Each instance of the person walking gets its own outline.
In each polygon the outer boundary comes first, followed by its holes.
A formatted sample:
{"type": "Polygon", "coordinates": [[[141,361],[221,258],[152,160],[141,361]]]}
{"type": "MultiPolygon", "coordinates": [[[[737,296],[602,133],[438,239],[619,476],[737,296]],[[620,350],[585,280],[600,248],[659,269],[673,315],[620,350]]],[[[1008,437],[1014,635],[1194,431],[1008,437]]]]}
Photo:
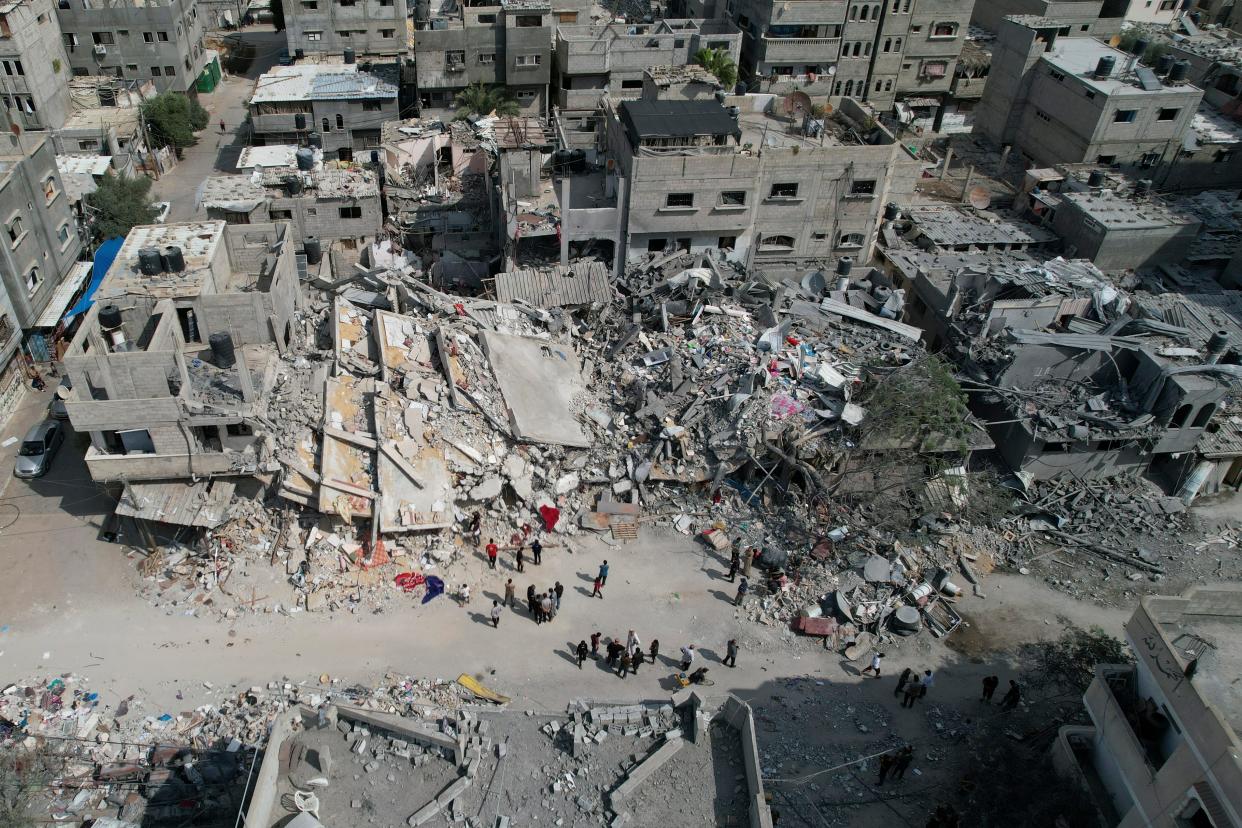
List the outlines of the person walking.
{"type": "Polygon", "coordinates": [[[222,118],[219,122],[219,128],[222,135],[226,132],[226,123],[222,118]]]}
{"type": "Polygon", "coordinates": [[[635,675],[638,674],[640,665],[644,662],[644,657],[643,652],[641,648],[636,648],[632,654],[632,670],[635,675]]]}
{"type": "Polygon", "coordinates": [[[885,653],[874,653],[869,666],[863,669],[859,675],[864,675],[869,672],[873,672],[877,680],[881,675],[881,666],[885,653]]]}
{"type": "Polygon", "coordinates": [[[609,573],[609,564],[606,558],[600,566],[596,579],[599,583],[600,587],[606,585],[606,581],[609,573]]]}
{"type": "Polygon", "coordinates": [[[738,651],[738,644],[736,639],[730,639],[726,645],[726,656],[722,663],[732,668],[736,666],[736,659],[738,651]]]}
{"type": "Polygon", "coordinates": [[[585,640],[580,640],[576,649],[576,654],[578,667],[581,671],[584,660],[588,657],[588,647],[585,640]]]}
{"type": "Polygon", "coordinates": [[[509,608],[513,608],[515,597],[515,586],[511,578],[507,580],[505,587],[505,606],[509,608]]]}
{"type": "Polygon", "coordinates": [[[696,653],[695,645],[691,644],[681,648],[681,654],[682,658],[680,668],[681,672],[688,672],[694,660],[696,653]]]}
{"type": "Polygon", "coordinates": [[[473,514],[468,524],[467,532],[473,543],[477,546],[481,536],[481,514],[476,511],[473,514]]]}
{"type": "Polygon", "coordinates": [[[540,566],[543,547],[538,538],[535,538],[531,544],[532,555],[533,563],[540,566]]]}
{"type": "Polygon", "coordinates": [[[994,675],[983,678],[982,683],[983,689],[980,701],[986,702],[990,704],[995,691],[999,684],[999,677],[994,675]]]}
{"type": "Polygon", "coordinates": [[[489,543],[485,547],[489,568],[493,570],[496,568],[499,549],[494,539],[489,539],[489,543]]]}
{"type": "Polygon", "coordinates": [[[516,570],[520,573],[524,572],[524,558],[523,547],[519,545],[516,550],[515,557],[516,570]]]}
{"type": "Polygon", "coordinates": [[[561,602],[564,591],[564,587],[562,583],[556,580],[554,588],[555,602],[555,608],[558,612],[561,607],[561,602]]]}
{"type": "Polygon", "coordinates": [[[541,600],[541,611],[544,621],[551,621],[553,616],[553,602],[549,594],[544,594],[541,600]]]}
{"type": "Polygon", "coordinates": [[[499,602],[494,600],[493,602],[493,606],[490,612],[492,623],[494,628],[498,628],[499,622],[502,612],[502,608],[499,602]]]}
{"type": "Polygon", "coordinates": [[[900,696],[915,674],[912,669],[907,667],[903,671],[899,676],[899,680],[894,691],[893,696],[896,697],[900,696]]]}
{"type": "Polygon", "coordinates": [[[1001,710],[1006,711],[1016,708],[1021,698],[1021,688],[1015,680],[1011,679],[1009,682],[1009,687],[1001,702],[1001,710]]]}
{"type": "Polygon", "coordinates": [[[749,591],[749,584],[747,576],[743,576],[739,584],[735,600],[735,606],[740,606],[749,591]]]}
{"type": "Polygon", "coordinates": [[[632,628],[628,632],[626,642],[626,649],[631,653],[641,648],[641,641],[632,628]]]}
{"type": "Polygon", "coordinates": [[[877,784],[883,785],[887,776],[894,766],[897,760],[894,753],[890,752],[882,755],[879,761],[879,776],[877,784]]]}
{"type": "Polygon", "coordinates": [[[591,650],[591,657],[596,660],[598,660],[599,654],[599,646],[602,635],[601,631],[597,631],[590,636],[591,650]]]}
{"type": "Polygon", "coordinates": [[[591,597],[595,597],[597,596],[603,599],[602,590],[603,582],[599,576],[597,576],[594,581],[591,597]]]}
{"type": "Polygon", "coordinates": [[[928,691],[934,684],[934,673],[929,669],[924,671],[924,674],[920,681],[918,698],[921,699],[926,696],[928,691]]]}
{"type": "Polygon", "coordinates": [[[622,650],[619,660],[619,676],[624,679],[630,671],[632,666],[632,656],[628,650],[622,650]]]}
{"type": "Polygon", "coordinates": [[[899,780],[904,779],[904,774],[912,762],[914,751],[913,747],[907,745],[898,752],[893,767],[893,780],[899,780]]]}
{"type": "Polygon", "coordinates": [[[653,665],[658,663],[659,643],[658,639],[653,639],[649,647],[650,662],[651,661],[653,665]]]}
{"type": "Polygon", "coordinates": [[[735,582],[736,576],[740,568],[740,556],[739,551],[734,547],[731,552],[730,563],[728,573],[728,579],[731,583],[735,582]]]}
{"type": "Polygon", "coordinates": [[[905,689],[901,707],[912,708],[916,699],[921,696],[921,682],[916,673],[911,679],[905,689]]]}

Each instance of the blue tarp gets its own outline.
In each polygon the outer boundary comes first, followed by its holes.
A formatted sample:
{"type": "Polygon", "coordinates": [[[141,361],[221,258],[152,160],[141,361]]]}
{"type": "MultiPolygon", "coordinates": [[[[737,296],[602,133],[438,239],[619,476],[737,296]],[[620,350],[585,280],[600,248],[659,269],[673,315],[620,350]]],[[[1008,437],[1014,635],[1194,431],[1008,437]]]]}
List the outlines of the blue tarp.
{"type": "Polygon", "coordinates": [[[99,246],[94,257],[91,278],[82,297],[65,315],[62,321],[67,325],[75,316],[88,310],[93,303],[93,296],[116,257],[123,243],[124,239],[119,236],[105,241],[99,246]]]}

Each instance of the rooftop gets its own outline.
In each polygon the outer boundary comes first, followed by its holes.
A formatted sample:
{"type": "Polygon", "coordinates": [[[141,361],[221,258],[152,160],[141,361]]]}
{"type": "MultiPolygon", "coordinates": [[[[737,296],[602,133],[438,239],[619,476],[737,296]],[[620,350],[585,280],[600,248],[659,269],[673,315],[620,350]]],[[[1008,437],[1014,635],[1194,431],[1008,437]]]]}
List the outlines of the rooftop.
{"type": "Polygon", "coordinates": [[[1128,54],[1089,37],[1069,37],[1056,39],[1051,51],[1042,56],[1043,60],[1067,75],[1074,76],[1082,83],[1109,96],[1140,96],[1174,91],[1195,92],[1197,88],[1188,84],[1179,86],[1166,86],[1156,78],[1154,88],[1144,88],[1137,77],[1137,68],[1127,70],[1133,57],[1128,54]],[[1114,67],[1109,77],[1100,79],[1094,76],[1099,62],[1102,57],[1114,57],[1114,67]]]}
{"type": "Polygon", "coordinates": [[[296,167],[296,145],[280,144],[261,146],[247,146],[242,149],[236,167],[241,170],[248,170],[258,167],[296,167]]]}
{"type": "Polygon", "coordinates": [[[698,100],[640,100],[624,101],[620,103],[621,119],[635,144],[643,140],[665,138],[690,138],[702,136],[738,135],[740,131],[737,123],[720,103],[713,98],[698,100]]]}
{"type": "Polygon", "coordinates": [[[1202,103],[1193,117],[1191,124],[1191,134],[1187,134],[1185,143],[1188,149],[1197,149],[1204,144],[1236,144],[1242,141],[1242,124],[1206,103],[1202,103]]]}
{"type": "Polygon", "coordinates": [[[250,103],[316,100],[396,98],[398,93],[395,66],[372,67],[370,71],[363,72],[357,64],[300,64],[292,66],[278,66],[258,78],[250,103]]]}
{"type": "Polygon", "coordinates": [[[1197,223],[1192,217],[1180,214],[1158,201],[1105,189],[1097,192],[1066,192],[1061,194],[1062,201],[1075,206],[1082,212],[1108,229],[1137,229],[1145,227],[1160,228],[1172,225],[1187,225],[1197,223]]]}
{"type": "Polygon", "coordinates": [[[85,131],[96,132],[113,126],[119,131],[127,130],[132,131],[138,128],[140,120],[139,107],[101,107],[74,109],[67,117],[62,131],[85,131]]]}
{"type": "Polygon", "coordinates": [[[56,161],[58,169],[62,175],[104,175],[110,167],[111,156],[93,155],[56,155],[56,161]]]}
{"type": "Polygon", "coordinates": [[[645,74],[661,89],[666,89],[676,84],[699,83],[709,86],[715,89],[722,86],[714,74],[696,63],[686,65],[657,65],[649,67],[645,70],[645,74]]]}
{"type": "Polygon", "coordinates": [[[217,176],[207,178],[204,182],[201,201],[202,205],[220,207],[250,200],[302,197],[309,198],[358,198],[378,196],[379,191],[377,176],[373,171],[352,168],[346,169],[329,168],[296,174],[302,177],[303,189],[299,195],[289,192],[287,181],[294,173],[286,169],[273,168],[261,174],[217,176]]]}
{"type": "Polygon", "coordinates": [[[987,245],[1012,244],[1035,245],[1051,243],[1058,237],[1049,230],[1024,222],[1009,219],[998,213],[979,211],[964,207],[946,206],[921,206],[908,208],[906,212],[924,236],[937,246],[944,248],[970,244],[987,245]]]}
{"type": "Polygon", "coordinates": [[[194,222],[137,226],[131,229],[96,294],[96,306],[107,304],[105,300],[135,294],[155,296],[189,296],[198,294],[204,282],[211,278],[208,272],[223,239],[226,223],[222,221],[200,221],[194,222]],[[181,248],[186,268],[179,272],[165,272],[152,276],[142,274],[138,267],[140,249],[153,248],[162,251],[169,246],[181,248]]]}

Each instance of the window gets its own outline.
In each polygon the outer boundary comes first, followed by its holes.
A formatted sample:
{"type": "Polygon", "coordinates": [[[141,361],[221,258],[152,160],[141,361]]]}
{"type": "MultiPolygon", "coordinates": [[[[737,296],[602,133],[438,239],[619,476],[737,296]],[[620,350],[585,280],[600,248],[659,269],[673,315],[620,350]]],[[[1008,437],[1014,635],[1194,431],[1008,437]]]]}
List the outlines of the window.
{"type": "Polygon", "coordinates": [[[164,31],[157,32],[157,37],[159,42],[169,42],[169,37],[168,33],[164,31]]]}
{"type": "Polygon", "coordinates": [[[84,140],[78,142],[78,148],[81,150],[99,150],[99,142],[96,140],[84,140]]]}
{"type": "Polygon", "coordinates": [[[1139,166],[1143,168],[1149,168],[1155,165],[1158,161],[1160,156],[1158,152],[1147,152],[1140,157],[1139,166]]]}
{"type": "Polygon", "coordinates": [[[169,77],[173,77],[176,73],[175,66],[166,65],[162,68],[164,68],[164,74],[169,77]]]}
{"type": "Polygon", "coordinates": [[[1088,32],[1090,29],[1090,25],[1088,24],[1084,24],[1079,27],[1081,32],[1088,32]]]}
{"type": "Polygon", "coordinates": [[[798,194],[798,183],[792,182],[790,183],[777,183],[772,185],[769,198],[774,199],[791,198],[796,198],[798,194]]]}
{"type": "Polygon", "coordinates": [[[525,54],[516,56],[516,67],[532,67],[541,65],[542,61],[542,54],[525,54]]]}
{"type": "Polygon", "coordinates": [[[515,27],[521,28],[526,27],[540,27],[542,24],[542,17],[539,15],[516,15],[515,27]]]}
{"type": "Polygon", "coordinates": [[[1111,165],[1115,163],[1116,157],[1115,155],[1109,154],[1107,155],[1099,155],[1097,158],[1097,163],[1105,165],[1111,165]]]}
{"type": "Polygon", "coordinates": [[[1117,123],[1131,123],[1135,122],[1137,115],[1137,110],[1115,110],[1113,121],[1117,123]]]}
{"type": "Polygon", "coordinates": [[[307,216],[317,216],[317,209],[312,207],[308,207],[305,211],[307,216]]]}
{"type": "Polygon", "coordinates": [[[352,7],[356,5],[356,0],[338,0],[339,4],[343,7],[352,7]]]}
{"type": "Polygon", "coordinates": [[[909,28],[911,32],[916,34],[921,33],[922,29],[922,25],[913,25],[909,28]]]}
{"type": "Polygon", "coordinates": [[[1060,82],[1064,81],[1065,75],[1055,69],[1049,68],[1049,73],[1052,78],[1057,81],[1060,82]]]}
{"type": "Polygon", "coordinates": [[[720,195],[720,206],[744,206],[746,202],[746,191],[722,191],[720,195]]]}
{"type": "Polygon", "coordinates": [[[514,99],[521,104],[528,104],[535,100],[537,92],[529,90],[521,90],[514,93],[514,99]]]}
{"type": "Polygon", "coordinates": [[[302,0],[302,6],[304,10],[318,10],[318,4],[317,0],[302,0]]]}
{"type": "Polygon", "coordinates": [[[331,128],[329,118],[325,117],[321,119],[321,131],[325,133],[331,132],[331,128]]]}
{"type": "Polygon", "coordinates": [[[864,236],[860,233],[842,233],[837,247],[844,248],[862,248],[864,241],[864,236]]]}
{"type": "Polygon", "coordinates": [[[151,66],[151,73],[153,77],[157,77],[163,75],[159,66],[151,66]]]}
{"type": "Polygon", "coordinates": [[[153,32],[144,32],[143,35],[144,42],[149,43],[155,43],[155,37],[153,32]]]}
{"type": "Polygon", "coordinates": [[[722,250],[732,250],[736,245],[736,236],[719,236],[717,247],[722,250]]]}
{"type": "Polygon", "coordinates": [[[393,0],[379,0],[380,7],[393,7],[393,0]]]}
{"type": "Polygon", "coordinates": [[[271,220],[275,221],[282,220],[292,220],[292,210],[271,210],[269,214],[271,220]]]}
{"type": "Polygon", "coordinates": [[[667,243],[666,239],[660,238],[662,239],[652,239],[648,240],[648,252],[657,252],[665,250],[667,243]]]}
{"type": "Polygon", "coordinates": [[[337,113],[335,117],[336,125],[338,129],[344,129],[344,123],[343,114],[337,113]]]}
{"type": "Polygon", "coordinates": [[[1035,109],[1034,112],[1035,116],[1041,120],[1047,122],[1051,121],[1051,117],[1041,110],[1035,109]]]}
{"type": "Polygon", "coordinates": [[[494,24],[496,21],[496,14],[480,14],[477,19],[480,24],[494,24]]]}
{"type": "Polygon", "coordinates": [[[20,60],[12,59],[14,60],[3,60],[3,66],[6,75],[13,75],[24,76],[24,69],[20,60]]]}
{"type": "Polygon", "coordinates": [[[1233,160],[1235,153],[1233,150],[1218,150],[1213,159],[1213,163],[1226,163],[1233,160]]]}
{"type": "Polygon", "coordinates": [[[876,180],[855,180],[851,187],[851,195],[875,195],[876,180]]]}
{"type": "Polygon", "coordinates": [[[795,241],[793,237],[788,235],[778,234],[764,237],[760,245],[760,250],[790,250],[794,247],[795,241]]]}
{"type": "Polygon", "coordinates": [[[305,36],[308,41],[315,42],[321,41],[322,37],[322,31],[306,31],[305,36]]]}
{"type": "Polygon", "coordinates": [[[138,73],[138,64],[126,64],[126,71],[133,73],[138,73]]]}
{"type": "Polygon", "coordinates": [[[390,39],[395,36],[395,29],[380,29],[379,34],[381,38],[390,39]]]}
{"type": "Polygon", "coordinates": [[[190,71],[191,65],[188,57],[183,60],[183,64],[186,71],[190,71]]]}
{"type": "Polygon", "coordinates": [[[32,294],[36,292],[41,282],[41,275],[38,267],[32,267],[27,273],[25,279],[28,293],[32,294]]]}
{"type": "Polygon", "coordinates": [[[1162,0],[1159,7],[1160,11],[1169,11],[1174,9],[1176,4],[1176,0],[1162,0]]]}
{"type": "Polygon", "coordinates": [[[339,217],[343,219],[354,219],[361,218],[361,206],[349,206],[339,208],[339,217]]]}
{"type": "Polygon", "coordinates": [[[958,24],[954,22],[938,22],[933,25],[929,37],[934,38],[953,38],[957,36],[958,28],[958,24]]]}
{"type": "Polygon", "coordinates": [[[79,41],[78,36],[74,33],[63,33],[62,38],[65,46],[71,50],[79,45],[79,41]]]}
{"type": "Polygon", "coordinates": [[[890,37],[885,40],[882,51],[886,53],[890,52],[892,47],[892,38],[890,37]]]}
{"type": "Polygon", "coordinates": [[[45,204],[51,204],[59,194],[59,190],[57,186],[55,174],[48,174],[43,181],[43,187],[45,198],[45,204]]]}
{"type": "Polygon", "coordinates": [[[1087,90],[1085,93],[1085,97],[1088,99],[1094,99],[1096,95],[1094,91],[1087,90]]]}
{"type": "Polygon", "coordinates": [[[622,80],[621,85],[621,89],[642,89],[643,84],[642,80],[632,79],[627,80],[622,80]]]}
{"type": "Polygon", "coordinates": [[[922,65],[922,76],[929,79],[943,78],[947,74],[948,62],[941,60],[936,60],[932,61],[924,61],[922,65]]]}
{"type": "Polygon", "coordinates": [[[480,65],[494,65],[496,56],[495,53],[482,53],[478,55],[478,60],[480,65]]]}
{"type": "Polygon", "coordinates": [[[16,215],[10,219],[6,227],[7,232],[12,246],[16,246],[22,239],[25,233],[23,223],[21,217],[16,215]]]}
{"type": "Polygon", "coordinates": [[[865,5],[860,8],[859,21],[864,21],[868,20],[869,16],[869,7],[865,5]]]}
{"type": "Polygon", "coordinates": [[[1177,119],[1181,111],[1181,108],[1161,108],[1158,112],[1157,121],[1172,121],[1177,119]]]}
{"type": "Polygon", "coordinates": [[[674,39],[674,49],[680,49],[685,47],[685,39],[674,39]]]}
{"type": "Polygon", "coordinates": [[[68,242],[70,237],[68,222],[61,224],[57,231],[57,237],[62,246],[68,242]]]}
{"type": "Polygon", "coordinates": [[[844,90],[844,95],[847,97],[852,96],[853,92],[854,81],[850,80],[846,82],[844,90]]]}
{"type": "Polygon", "coordinates": [[[892,91],[893,87],[893,79],[890,78],[885,81],[884,90],[885,92],[892,91]]]}
{"type": "Polygon", "coordinates": [[[382,110],[383,102],[378,100],[364,100],[362,103],[362,107],[363,111],[374,112],[378,112],[382,110]]]}
{"type": "Polygon", "coordinates": [[[692,193],[669,193],[666,197],[666,207],[673,208],[692,208],[694,205],[694,197],[692,193]]]}
{"type": "Polygon", "coordinates": [[[92,35],[93,42],[98,45],[111,45],[115,42],[113,34],[110,32],[94,32],[92,35]]]}
{"type": "Polygon", "coordinates": [[[352,37],[352,32],[349,30],[337,30],[336,35],[340,38],[344,39],[348,39],[352,37]]]}

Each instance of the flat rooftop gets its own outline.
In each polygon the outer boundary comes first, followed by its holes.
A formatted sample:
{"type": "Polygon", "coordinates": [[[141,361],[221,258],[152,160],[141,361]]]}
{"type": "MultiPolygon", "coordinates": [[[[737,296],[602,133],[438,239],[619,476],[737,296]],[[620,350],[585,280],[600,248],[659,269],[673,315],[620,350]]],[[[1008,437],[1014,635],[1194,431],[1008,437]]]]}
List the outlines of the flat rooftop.
{"type": "Polygon", "coordinates": [[[222,221],[200,221],[171,224],[157,224],[134,227],[129,233],[96,294],[96,306],[107,304],[103,300],[132,294],[149,295],[157,297],[195,295],[210,276],[209,268],[223,239],[226,223],[222,221]],[[171,246],[180,247],[186,268],[179,272],[165,272],[152,276],[141,273],[138,268],[139,251],[144,248],[164,249],[171,246]]]}
{"type": "Polygon", "coordinates": [[[1196,149],[1205,144],[1236,144],[1242,141],[1242,124],[1227,116],[1209,104],[1202,103],[1192,118],[1191,132],[1186,135],[1187,149],[1196,149]]]}
{"type": "Polygon", "coordinates": [[[300,173],[304,182],[301,194],[293,195],[286,188],[285,179],[295,174],[287,169],[272,168],[270,172],[264,172],[257,182],[254,175],[213,176],[204,181],[201,202],[204,206],[224,207],[228,204],[253,199],[282,198],[354,198],[375,197],[379,195],[378,179],[374,172],[361,169],[325,169],[300,173]]]}
{"type": "Polygon", "coordinates": [[[66,119],[61,131],[99,132],[111,127],[121,132],[128,130],[134,130],[139,126],[140,116],[138,107],[101,107],[74,109],[66,119]]]}
{"type": "Polygon", "coordinates": [[[928,206],[907,208],[906,212],[924,236],[938,246],[945,247],[972,244],[990,245],[1009,244],[1037,245],[1051,243],[1057,239],[1056,233],[1025,222],[1008,219],[1000,214],[955,207],[928,206]]]}
{"type": "Polygon", "coordinates": [[[738,124],[721,104],[713,98],[694,100],[628,100],[620,103],[620,118],[635,143],[642,140],[665,138],[689,138],[712,135],[736,135],[739,131],[738,124]]]}
{"type": "Polygon", "coordinates": [[[1133,71],[1125,71],[1133,56],[1088,37],[1068,37],[1056,39],[1051,51],[1042,55],[1042,59],[1066,75],[1074,76],[1081,82],[1095,90],[1110,96],[1140,96],[1177,91],[1193,92],[1198,89],[1191,85],[1169,86],[1157,81],[1157,88],[1149,90],[1142,87],[1133,71]],[[1116,62],[1109,78],[1096,78],[1094,73],[1101,57],[1112,56],[1116,62]]]}
{"type": "Polygon", "coordinates": [[[1144,197],[1137,197],[1108,190],[1096,192],[1069,192],[1060,194],[1064,203],[1072,204],[1082,212],[1108,229],[1119,229],[1162,228],[1172,226],[1196,224],[1196,219],[1180,214],[1160,203],[1144,197]]]}
{"type": "Polygon", "coordinates": [[[56,155],[56,162],[58,169],[62,175],[105,175],[110,167],[111,156],[95,155],[56,155]]]}
{"type": "Polygon", "coordinates": [[[296,167],[296,155],[297,145],[279,144],[261,146],[248,146],[242,149],[237,164],[237,169],[248,170],[258,167],[296,167]]]}
{"type": "Polygon", "coordinates": [[[398,93],[395,68],[390,66],[374,67],[365,73],[355,64],[337,64],[303,64],[291,66],[279,66],[258,77],[250,103],[280,102],[310,100],[365,99],[395,99],[398,93]]]}

